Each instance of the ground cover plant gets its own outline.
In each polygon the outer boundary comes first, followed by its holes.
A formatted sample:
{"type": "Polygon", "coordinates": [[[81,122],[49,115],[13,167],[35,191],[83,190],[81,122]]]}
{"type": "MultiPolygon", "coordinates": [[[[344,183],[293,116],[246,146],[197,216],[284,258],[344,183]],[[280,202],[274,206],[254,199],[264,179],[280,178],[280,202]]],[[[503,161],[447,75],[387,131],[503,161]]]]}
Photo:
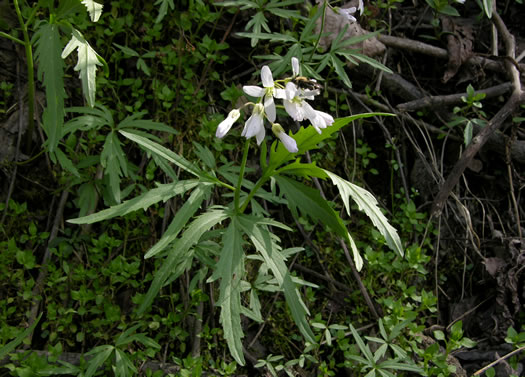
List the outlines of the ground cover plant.
{"type": "Polygon", "coordinates": [[[520,2],[426,0],[422,3],[374,0],[356,2],[285,0],[106,2],[71,0],[10,1],[0,2],[0,158],[2,181],[0,189],[0,374],[14,376],[70,375],[77,376],[214,376],[219,375],[318,376],[408,376],[521,375],[523,368],[524,306],[521,178],[523,160],[521,58],[520,2]]]}

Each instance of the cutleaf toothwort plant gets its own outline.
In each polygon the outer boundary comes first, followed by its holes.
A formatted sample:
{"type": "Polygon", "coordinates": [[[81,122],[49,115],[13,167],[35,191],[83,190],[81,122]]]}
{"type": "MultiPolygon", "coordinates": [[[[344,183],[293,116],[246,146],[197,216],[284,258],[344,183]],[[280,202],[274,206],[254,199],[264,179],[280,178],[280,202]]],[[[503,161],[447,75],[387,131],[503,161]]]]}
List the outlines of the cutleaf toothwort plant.
{"type": "MultiPolygon", "coordinates": [[[[385,114],[362,114],[335,120],[328,114],[314,109],[309,102],[319,93],[315,84],[300,76],[300,63],[295,57],[292,61],[293,77],[275,81],[268,66],[261,69],[263,87],[245,86],[244,92],[258,99],[258,103],[248,103],[240,109],[233,109],[217,129],[217,137],[224,138],[246,107],[253,107],[240,135],[246,137],[240,168],[229,162],[219,167],[209,151],[199,146],[196,153],[206,167],[202,168],[152,140],[135,133],[119,130],[121,134],[138,144],[158,160],[162,159],[174,164],[188,174],[187,178],[180,177],[173,183],[161,184],[137,197],[94,214],[68,221],[77,224],[91,223],[126,214],[179,195],[186,195],[187,199],[177,212],[161,239],[146,252],[145,257],[164,258],[137,310],[139,315],[148,310],[162,287],[177,278],[197,262],[213,269],[208,282],[220,280],[218,305],[221,309],[220,319],[231,355],[241,366],[245,362],[242,349],[243,330],[241,324],[241,314],[257,321],[263,321],[258,294],[259,287],[283,292],[293,318],[306,340],[315,344],[315,339],[307,319],[309,311],[302,299],[297,287],[305,282],[293,276],[287,268],[286,259],[301,248],[282,249],[280,238],[271,231],[278,228],[290,231],[288,226],[272,219],[259,203],[262,199],[274,205],[286,205],[295,217],[302,215],[326,226],[351,246],[354,262],[358,269],[362,269],[363,261],[350,234],[339,215],[317,190],[301,182],[310,178],[329,179],[338,187],[348,215],[350,214],[350,197],[366,213],[384,237],[390,248],[403,255],[402,245],[396,231],[389,223],[378,207],[375,198],[367,191],[315,164],[302,162],[301,157],[305,152],[316,149],[321,142],[355,119],[385,114]],[[308,120],[313,127],[302,128],[294,134],[287,134],[281,125],[275,123],[277,116],[275,99],[282,100],[285,111],[296,121],[308,120]],[[245,175],[251,139],[254,135],[260,148],[260,163],[261,173],[256,175],[257,181],[253,182],[245,175]],[[201,209],[211,196],[213,188],[231,193],[220,198],[231,198],[231,202],[201,209]],[[272,123],[272,131],[278,137],[268,149],[265,140],[265,121],[272,123]],[[257,272],[255,276],[247,274],[247,270],[257,272]],[[253,265],[249,269],[244,266],[249,263],[253,265]]],[[[168,164],[162,164],[168,175],[171,169],[168,164]]]]}

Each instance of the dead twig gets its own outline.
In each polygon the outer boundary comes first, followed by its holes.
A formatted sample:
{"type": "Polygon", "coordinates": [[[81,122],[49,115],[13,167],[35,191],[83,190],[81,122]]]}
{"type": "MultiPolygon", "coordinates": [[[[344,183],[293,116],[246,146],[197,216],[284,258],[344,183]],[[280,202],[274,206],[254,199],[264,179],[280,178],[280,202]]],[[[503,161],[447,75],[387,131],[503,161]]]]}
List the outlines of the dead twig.
{"type": "MultiPolygon", "coordinates": [[[[399,111],[415,111],[424,108],[437,108],[462,103],[461,97],[467,97],[467,93],[459,93],[457,94],[426,97],[396,105],[399,111]]],[[[475,94],[485,94],[486,98],[492,98],[506,93],[512,89],[513,85],[509,82],[485,89],[475,91],[475,94]]]]}
{"type": "MultiPolygon", "coordinates": [[[[384,35],[379,35],[378,40],[388,46],[397,49],[410,51],[418,53],[443,60],[448,59],[448,54],[447,50],[421,42],[420,41],[397,37],[384,35]]],[[[478,55],[474,55],[467,60],[466,64],[477,65],[491,71],[499,72],[503,72],[504,68],[501,63],[500,59],[496,60],[491,59],[478,55]]],[[[519,68],[521,71],[525,71],[525,64],[519,64],[519,68]]]]}
{"type": "MultiPolygon", "coordinates": [[[[473,158],[487,141],[492,134],[501,127],[503,123],[519,105],[525,103],[525,96],[521,88],[520,78],[520,74],[516,66],[509,61],[505,60],[507,72],[514,88],[512,95],[505,104],[483,129],[475,136],[452,170],[447,179],[434,200],[431,212],[431,216],[439,216],[448,197],[453,188],[455,187],[464,171],[473,158]]],[[[507,56],[513,60],[515,57],[515,41],[513,36],[508,30],[498,14],[494,11],[493,16],[493,20],[504,40],[507,56]]]]}
{"type": "Polygon", "coordinates": [[[525,346],[523,346],[511,352],[510,352],[503,356],[498,358],[498,359],[484,367],[480,369],[473,374],[473,376],[477,376],[482,374],[483,373],[488,369],[494,366],[512,356],[524,350],[525,350],[525,346]]]}
{"type": "Polygon", "coordinates": [[[56,213],[55,218],[47,246],[41,264],[40,270],[34,287],[32,291],[33,301],[28,322],[28,326],[32,325],[36,319],[39,309],[41,301],[41,295],[48,272],[48,263],[51,257],[51,253],[50,246],[51,244],[57,236],[59,227],[62,221],[64,209],[68,198],[69,193],[68,190],[63,190],[56,213]]]}

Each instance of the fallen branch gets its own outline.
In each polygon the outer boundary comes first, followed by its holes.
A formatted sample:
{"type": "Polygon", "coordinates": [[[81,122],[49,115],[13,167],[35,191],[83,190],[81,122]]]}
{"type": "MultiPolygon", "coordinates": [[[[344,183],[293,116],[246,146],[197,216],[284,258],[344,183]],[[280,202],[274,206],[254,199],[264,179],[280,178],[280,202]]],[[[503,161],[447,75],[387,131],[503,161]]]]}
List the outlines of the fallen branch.
{"type": "MultiPolygon", "coordinates": [[[[379,41],[390,47],[402,50],[406,50],[418,53],[432,57],[445,60],[448,59],[448,53],[446,49],[441,48],[424,43],[416,40],[384,35],[380,35],[378,38],[379,41]]],[[[505,71],[502,61],[490,59],[479,55],[474,55],[467,60],[467,64],[480,66],[490,71],[503,72],[505,71]]],[[[525,64],[518,64],[518,66],[521,71],[525,71],[525,64]]]]}
{"type": "MultiPolygon", "coordinates": [[[[439,96],[431,96],[418,99],[400,104],[396,107],[401,111],[415,111],[424,108],[435,108],[462,103],[461,97],[467,97],[467,93],[460,93],[456,94],[439,96]]],[[[507,82],[496,86],[475,91],[475,95],[481,94],[485,94],[486,98],[492,98],[504,94],[512,89],[513,85],[509,82],[507,82]]]]}

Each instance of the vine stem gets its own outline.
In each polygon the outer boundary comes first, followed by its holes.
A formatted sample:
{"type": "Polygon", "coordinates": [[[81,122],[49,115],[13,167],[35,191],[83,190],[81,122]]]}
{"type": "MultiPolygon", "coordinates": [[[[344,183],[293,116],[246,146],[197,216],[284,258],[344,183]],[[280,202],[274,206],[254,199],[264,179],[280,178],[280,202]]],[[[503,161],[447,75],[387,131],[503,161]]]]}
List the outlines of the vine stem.
{"type": "Polygon", "coordinates": [[[35,82],[34,81],[34,70],[33,57],[31,43],[28,32],[27,26],[24,22],[19,5],[18,0],[13,0],[18,19],[22,29],[27,63],[28,77],[28,126],[26,132],[26,136],[25,149],[26,153],[30,154],[34,127],[35,82]]]}

